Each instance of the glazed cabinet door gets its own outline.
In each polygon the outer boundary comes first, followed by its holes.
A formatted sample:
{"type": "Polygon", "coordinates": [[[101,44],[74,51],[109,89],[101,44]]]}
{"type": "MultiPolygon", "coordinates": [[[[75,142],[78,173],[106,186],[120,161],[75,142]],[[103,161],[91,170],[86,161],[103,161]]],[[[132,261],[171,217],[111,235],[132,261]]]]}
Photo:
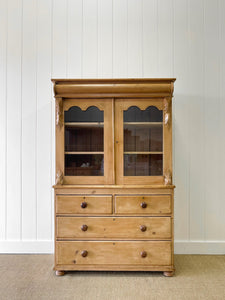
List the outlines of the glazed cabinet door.
{"type": "Polygon", "coordinates": [[[57,99],[57,105],[58,109],[61,113],[56,111],[56,153],[57,183],[70,184],[110,184],[114,183],[114,170],[113,123],[113,99],[57,99]]]}
{"type": "Polygon", "coordinates": [[[170,175],[172,171],[172,139],[171,128],[172,126],[170,118],[171,114],[170,99],[115,99],[115,113],[116,169],[116,184],[163,184],[171,184],[171,179],[170,175]]]}

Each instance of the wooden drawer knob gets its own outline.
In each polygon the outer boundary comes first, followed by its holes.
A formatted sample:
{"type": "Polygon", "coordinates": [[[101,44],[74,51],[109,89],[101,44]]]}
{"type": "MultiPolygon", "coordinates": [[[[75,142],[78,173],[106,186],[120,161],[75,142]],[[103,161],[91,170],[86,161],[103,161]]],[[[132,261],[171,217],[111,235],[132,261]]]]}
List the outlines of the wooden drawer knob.
{"type": "Polygon", "coordinates": [[[82,232],[83,231],[87,231],[88,227],[86,224],[83,224],[81,227],[82,232]]]}
{"type": "Polygon", "coordinates": [[[82,202],[81,204],[81,208],[86,208],[87,206],[87,202],[82,202]]]}
{"type": "Polygon", "coordinates": [[[146,251],[142,251],[141,253],[141,257],[144,258],[147,256],[147,252],[146,251]]]}
{"type": "Polygon", "coordinates": [[[142,208],[146,208],[147,207],[147,203],[146,202],[142,202],[141,205],[142,208]]]}
{"type": "Polygon", "coordinates": [[[147,227],[145,225],[141,225],[140,228],[141,231],[144,232],[146,231],[147,227]]]}
{"type": "Polygon", "coordinates": [[[87,250],[83,250],[81,253],[82,258],[83,257],[86,257],[88,255],[88,251],[87,250]]]}

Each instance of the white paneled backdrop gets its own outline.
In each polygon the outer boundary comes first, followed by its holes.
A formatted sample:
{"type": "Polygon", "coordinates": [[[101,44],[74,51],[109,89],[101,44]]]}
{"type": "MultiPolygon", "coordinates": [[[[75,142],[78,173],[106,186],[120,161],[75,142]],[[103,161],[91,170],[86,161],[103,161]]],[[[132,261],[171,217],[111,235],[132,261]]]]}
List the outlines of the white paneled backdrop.
{"type": "Polygon", "coordinates": [[[225,51],[225,0],[0,0],[0,201],[0,252],[51,253],[53,249],[53,191],[51,187],[54,182],[54,105],[51,78],[170,77],[176,77],[174,103],[174,180],[176,185],[175,196],[175,253],[225,253],[225,51]]]}

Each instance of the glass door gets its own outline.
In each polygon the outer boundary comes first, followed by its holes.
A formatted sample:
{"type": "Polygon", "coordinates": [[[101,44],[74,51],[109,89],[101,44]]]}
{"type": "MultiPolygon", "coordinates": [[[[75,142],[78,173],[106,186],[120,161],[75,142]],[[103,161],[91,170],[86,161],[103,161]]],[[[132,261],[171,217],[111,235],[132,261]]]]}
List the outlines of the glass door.
{"type": "Polygon", "coordinates": [[[81,100],[65,100],[64,103],[64,171],[64,183],[69,184],[100,184],[113,183],[113,177],[114,175],[110,166],[113,161],[113,151],[112,100],[110,99],[97,100],[91,99],[83,99],[81,100]]]}
{"type": "Polygon", "coordinates": [[[163,99],[133,99],[129,100],[117,99],[116,104],[115,117],[116,115],[116,158],[117,183],[122,184],[162,184],[163,180],[166,146],[164,137],[163,106],[163,99]]]}

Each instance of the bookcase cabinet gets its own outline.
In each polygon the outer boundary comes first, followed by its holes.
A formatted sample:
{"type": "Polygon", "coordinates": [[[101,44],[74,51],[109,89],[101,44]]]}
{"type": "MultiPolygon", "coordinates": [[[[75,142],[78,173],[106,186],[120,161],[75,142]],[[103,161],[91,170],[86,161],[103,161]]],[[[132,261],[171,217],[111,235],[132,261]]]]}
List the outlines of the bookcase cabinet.
{"type": "Polygon", "coordinates": [[[172,276],[174,272],[173,245],[173,204],[174,186],[172,182],[172,106],[173,86],[175,79],[53,79],[54,87],[56,114],[56,182],[54,186],[55,196],[55,269],[57,275],[63,275],[68,270],[111,270],[162,271],[165,276],[172,276]]]}

